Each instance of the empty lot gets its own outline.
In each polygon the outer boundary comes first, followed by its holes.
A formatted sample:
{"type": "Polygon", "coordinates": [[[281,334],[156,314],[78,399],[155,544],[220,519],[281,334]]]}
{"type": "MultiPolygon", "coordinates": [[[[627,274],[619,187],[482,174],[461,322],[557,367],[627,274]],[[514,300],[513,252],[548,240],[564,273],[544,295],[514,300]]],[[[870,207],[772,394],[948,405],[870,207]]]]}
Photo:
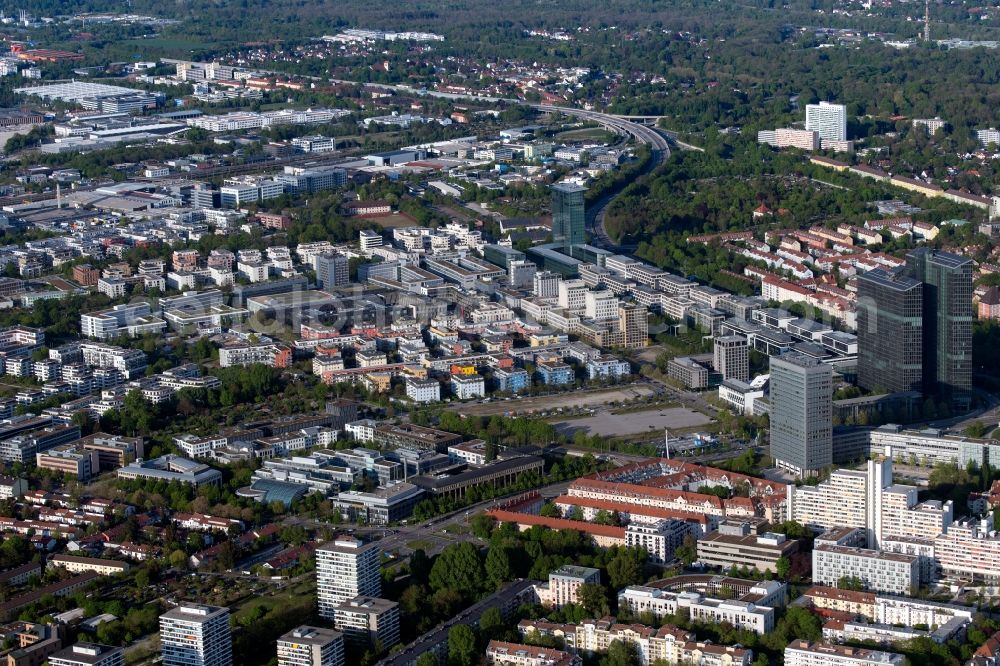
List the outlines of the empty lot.
{"type": "Polygon", "coordinates": [[[628,436],[647,432],[656,433],[666,429],[681,429],[701,427],[710,423],[710,418],[698,412],[682,407],[673,407],[620,414],[616,414],[603,410],[592,416],[555,422],[555,426],[560,433],[571,436],[576,432],[582,430],[590,435],[609,436],[628,436]]]}
{"type": "Polygon", "coordinates": [[[654,390],[646,384],[593,391],[580,391],[536,397],[513,398],[509,401],[499,400],[488,403],[451,405],[451,409],[462,414],[477,416],[508,415],[525,415],[562,408],[594,407],[613,402],[619,402],[644,398],[653,394],[654,390]]]}

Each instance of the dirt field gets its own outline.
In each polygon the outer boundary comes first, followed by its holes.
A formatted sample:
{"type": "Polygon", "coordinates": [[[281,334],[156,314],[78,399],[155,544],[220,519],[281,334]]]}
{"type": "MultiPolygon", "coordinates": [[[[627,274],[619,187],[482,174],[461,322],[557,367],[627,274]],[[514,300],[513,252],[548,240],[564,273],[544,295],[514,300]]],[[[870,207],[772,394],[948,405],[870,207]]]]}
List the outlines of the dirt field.
{"type": "Polygon", "coordinates": [[[593,407],[616,401],[631,400],[648,396],[654,393],[653,389],[647,386],[632,386],[598,391],[576,392],[540,397],[514,398],[508,401],[501,400],[488,403],[455,405],[450,408],[460,413],[478,416],[507,415],[526,415],[560,408],[579,407],[593,407]]]}
{"type": "Polygon", "coordinates": [[[556,422],[553,424],[560,433],[570,436],[581,429],[590,435],[611,436],[623,436],[651,432],[661,432],[665,429],[680,429],[700,427],[709,424],[712,420],[700,413],[683,407],[676,407],[621,414],[616,414],[603,410],[593,416],[556,422]]]}
{"type": "Polygon", "coordinates": [[[369,218],[384,228],[400,228],[417,226],[417,223],[409,217],[398,213],[395,213],[388,216],[369,218]]]}

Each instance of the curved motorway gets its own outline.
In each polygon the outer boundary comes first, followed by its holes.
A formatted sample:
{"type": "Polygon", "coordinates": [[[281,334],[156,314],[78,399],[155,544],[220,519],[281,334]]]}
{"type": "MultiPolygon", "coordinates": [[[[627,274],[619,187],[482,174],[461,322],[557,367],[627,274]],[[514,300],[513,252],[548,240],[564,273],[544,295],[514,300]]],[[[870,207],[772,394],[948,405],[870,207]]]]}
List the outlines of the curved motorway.
{"type": "MultiPolygon", "coordinates": [[[[544,104],[533,104],[532,107],[545,112],[559,112],[596,123],[618,134],[630,135],[636,142],[651,146],[652,158],[643,170],[635,177],[640,177],[650,172],[670,155],[670,148],[666,137],[653,128],[608,114],[580,109],[544,104]]],[[[621,191],[617,190],[609,193],[589,206],[586,212],[586,224],[593,245],[617,253],[634,251],[634,248],[618,245],[611,240],[606,231],[604,224],[604,215],[608,205],[621,191]]]]}

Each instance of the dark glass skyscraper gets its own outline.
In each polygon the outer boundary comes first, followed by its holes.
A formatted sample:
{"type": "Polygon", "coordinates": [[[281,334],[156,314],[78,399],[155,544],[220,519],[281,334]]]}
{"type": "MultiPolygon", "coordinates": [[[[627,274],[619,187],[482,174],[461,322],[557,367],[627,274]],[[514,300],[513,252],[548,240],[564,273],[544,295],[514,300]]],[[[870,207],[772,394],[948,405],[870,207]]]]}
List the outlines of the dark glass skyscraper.
{"type": "Polygon", "coordinates": [[[890,392],[921,391],[923,378],[923,286],[920,281],[906,275],[901,271],[887,271],[875,269],[862,274],[858,279],[857,328],[859,348],[858,385],[870,391],[886,391],[890,392]]]}
{"type": "Polygon", "coordinates": [[[972,302],[972,259],[949,253],[919,247],[907,255],[906,273],[924,283],[923,296],[924,327],[923,338],[923,382],[926,392],[932,391],[937,397],[957,410],[967,410],[971,404],[972,330],[973,321],[972,302]]]}
{"type": "Polygon", "coordinates": [[[832,463],[832,367],[815,359],[796,352],[788,352],[779,356],[770,356],[770,441],[771,453],[779,467],[789,470],[800,476],[807,475],[832,463]]]}
{"type": "Polygon", "coordinates": [[[559,183],[552,186],[552,235],[554,243],[562,245],[566,250],[575,245],[585,244],[585,207],[584,196],[585,188],[575,183],[559,183]]]}
{"type": "Polygon", "coordinates": [[[954,254],[923,248],[908,253],[906,266],[892,271],[874,270],[860,276],[858,283],[858,335],[859,341],[858,384],[870,390],[903,391],[918,390],[960,411],[969,409],[971,400],[972,312],[972,261],[954,254]]]}

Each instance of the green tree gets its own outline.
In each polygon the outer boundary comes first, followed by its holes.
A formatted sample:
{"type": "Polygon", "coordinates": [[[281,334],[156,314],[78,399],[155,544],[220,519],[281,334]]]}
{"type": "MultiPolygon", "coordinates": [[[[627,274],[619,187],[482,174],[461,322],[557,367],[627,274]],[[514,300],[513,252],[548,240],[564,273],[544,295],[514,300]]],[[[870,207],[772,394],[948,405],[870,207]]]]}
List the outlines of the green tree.
{"type": "Polygon", "coordinates": [[[542,507],[539,514],[544,517],[555,518],[562,518],[562,512],[553,502],[546,502],[542,507]]]}
{"type": "Polygon", "coordinates": [[[641,661],[637,645],[630,641],[623,641],[615,639],[609,646],[607,654],[600,659],[600,666],[639,666],[641,661]]]}
{"type": "Polygon", "coordinates": [[[418,666],[440,666],[438,660],[433,652],[428,651],[420,655],[416,660],[415,665],[418,666]]]}
{"type": "Polygon", "coordinates": [[[473,517],[470,522],[470,526],[474,535],[485,540],[489,539],[497,525],[496,519],[488,514],[480,513],[473,517]]]}
{"type": "Polygon", "coordinates": [[[473,666],[478,659],[477,638],[472,628],[465,624],[458,624],[450,629],[448,635],[448,658],[449,666],[473,666]]]}
{"type": "Polygon", "coordinates": [[[779,578],[784,580],[787,579],[791,569],[791,560],[786,556],[782,556],[776,561],[775,565],[776,573],[779,578]]]}
{"type": "Polygon", "coordinates": [[[510,558],[506,548],[497,545],[490,548],[485,560],[485,573],[491,585],[494,589],[513,578],[513,573],[510,558]]]}
{"type": "Polygon", "coordinates": [[[504,632],[506,623],[499,608],[491,607],[486,610],[482,615],[479,622],[479,629],[481,640],[485,645],[488,641],[500,639],[504,632]]]}
{"type": "Polygon", "coordinates": [[[186,568],[187,562],[187,555],[183,550],[177,549],[172,552],[169,557],[169,561],[172,567],[182,569],[186,568]]]}
{"type": "Polygon", "coordinates": [[[697,543],[692,534],[686,534],[683,540],[682,545],[677,547],[675,551],[675,557],[682,562],[683,566],[689,566],[697,560],[697,543]]]}
{"type": "Polygon", "coordinates": [[[456,591],[465,596],[475,596],[482,586],[485,579],[485,570],[478,550],[470,543],[462,543],[449,545],[435,560],[429,575],[429,584],[434,591],[449,589],[456,591]]]}
{"type": "Polygon", "coordinates": [[[623,548],[607,563],[607,570],[610,584],[613,589],[620,589],[644,581],[643,572],[648,555],[644,549],[638,548],[623,548]]]}
{"type": "Polygon", "coordinates": [[[592,583],[585,583],[578,588],[577,593],[577,598],[580,605],[585,609],[587,613],[594,617],[602,617],[609,614],[610,611],[607,596],[604,587],[598,584],[592,583]]]}

